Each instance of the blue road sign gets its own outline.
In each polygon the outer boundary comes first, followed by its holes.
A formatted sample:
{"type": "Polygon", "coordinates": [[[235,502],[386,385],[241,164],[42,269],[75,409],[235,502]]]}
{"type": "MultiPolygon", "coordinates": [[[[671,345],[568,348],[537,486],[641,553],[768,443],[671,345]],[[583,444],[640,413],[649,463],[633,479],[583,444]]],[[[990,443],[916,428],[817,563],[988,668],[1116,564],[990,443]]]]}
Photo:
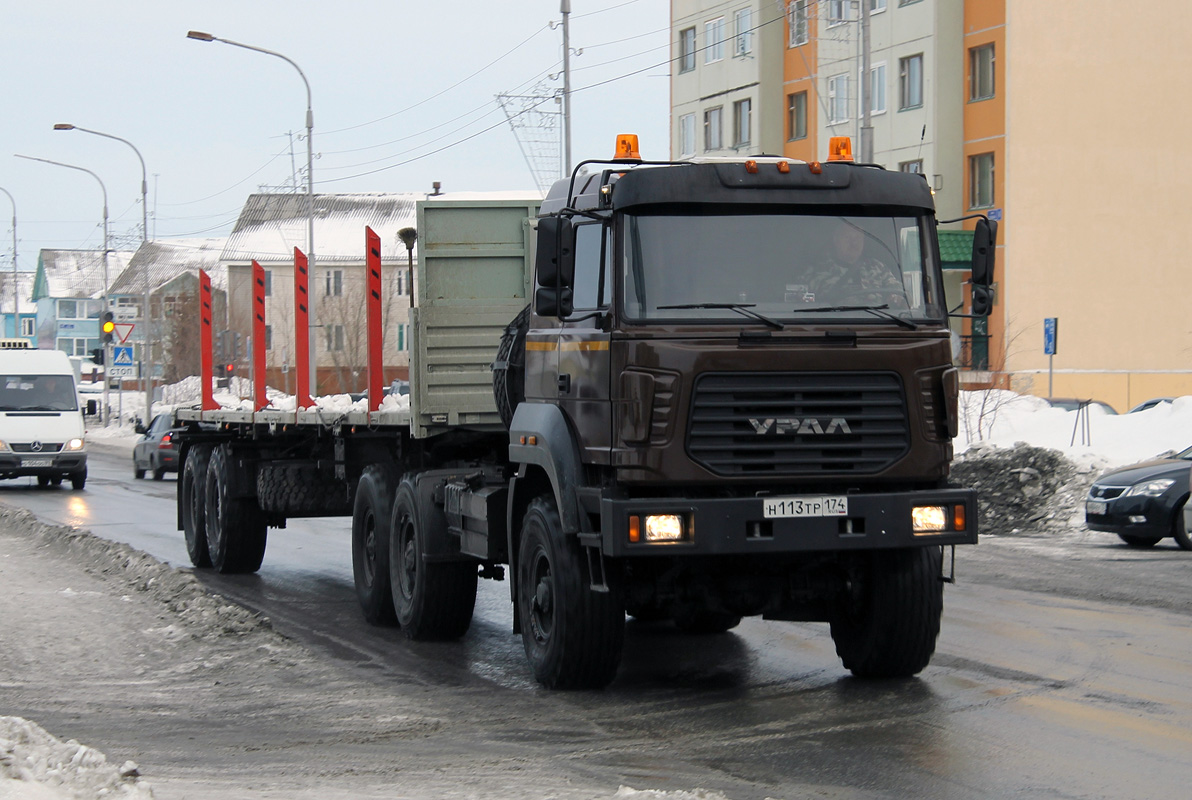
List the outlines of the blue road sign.
{"type": "Polygon", "coordinates": [[[130,367],[134,366],[133,353],[133,346],[115,346],[112,348],[113,354],[113,360],[112,362],[114,366],[125,366],[130,367]]]}
{"type": "Polygon", "coordinates": [[[1058,325],[1058,318],[1044,318],[1044,352],[1048,355],[1055,355],[1057,351],[1058,325]]]}

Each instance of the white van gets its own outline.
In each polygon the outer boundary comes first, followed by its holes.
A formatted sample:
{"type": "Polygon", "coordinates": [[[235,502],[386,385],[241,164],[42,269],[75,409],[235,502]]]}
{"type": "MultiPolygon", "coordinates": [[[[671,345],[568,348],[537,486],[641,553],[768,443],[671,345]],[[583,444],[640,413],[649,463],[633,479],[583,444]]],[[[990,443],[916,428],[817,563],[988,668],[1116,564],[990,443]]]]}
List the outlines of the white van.
{"type": "Polygon", "coordinates": [[[87,476],[84,421],[79,405],[73,366],[65,353],[57,350],[15,349],[0,349],[0,479],[36,475],[39,486],[59,485],[65,477],[76,491],[84,488],[87,476]]]}

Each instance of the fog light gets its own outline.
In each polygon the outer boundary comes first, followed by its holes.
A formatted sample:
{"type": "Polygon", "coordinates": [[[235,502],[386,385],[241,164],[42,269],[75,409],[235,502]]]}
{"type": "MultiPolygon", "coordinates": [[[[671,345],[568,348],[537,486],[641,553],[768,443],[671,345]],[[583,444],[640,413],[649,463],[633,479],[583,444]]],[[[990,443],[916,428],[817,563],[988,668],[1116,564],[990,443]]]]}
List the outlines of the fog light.
{"type": "Polygon", "coordinates": [[[921,533],[933,533],[947,530],[947,526],[949,514],[946,506],[917,506],[912,508],[912,516],[913,530],[916,534],[921,533]]]}
{"type": "Polygon", "coordinates": [[[1133,524],[1143,524],[1147,522],[1146,516],[1142,515],[1130,515],[1128,518],[1129,522],[1133,524]]]}

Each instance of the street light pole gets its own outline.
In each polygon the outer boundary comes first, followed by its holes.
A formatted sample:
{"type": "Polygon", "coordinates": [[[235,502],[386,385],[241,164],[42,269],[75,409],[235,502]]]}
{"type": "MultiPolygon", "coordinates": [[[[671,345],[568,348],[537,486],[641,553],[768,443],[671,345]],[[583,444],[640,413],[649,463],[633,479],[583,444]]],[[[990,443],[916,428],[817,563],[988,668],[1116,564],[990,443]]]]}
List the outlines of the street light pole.
{"type": "MultiPolygon", "coordinates": [[[[308,261],[308,274],[314,274],[316,262],[314,234],[313,187],[313,117],[311,88],[306,76],[296,62],[281,53],[255,46],[217,37],[211,34],[193,30],[188,32],[187,37],[199,41],[210,42],[214,41],[280,58],[295,68],[304,83],[307,98],[306,113],[307,163],[307,184],[306,211],[308,223],[307,257],[308,261]]],[[[317,397],[317,367],[315,327],[313,321],[309,327],[310,347],[310,396],[317,397]]],[[[314,315],[313,303],[310,310],[312,318],[314,315]]]]}
{"type": "Polygon", "coordinates": [[[13,247],[12,258],[13,278],[14,320],[13,337],[20,336],[19,303],[19,291],[17,267],[17,221],[15,200],[9,191],[0,186],[0,191],[7,195],[13,207],[12,225],[13,233],[13,247]]]}
{"type": "MultiPolygon", "coordinates": [[[[144,343],[142,351],[143,373],[145,392],[145,409],[143,422],[147,427],[152,417],[152,362],[150,339],[150,309],[151,291],[149,271],[149,262],[147,257],[143,267],[144,299],[144,313],[142,339],[144,343]]],[[[76,130],[122,142],[130,147],[137,156],[141,166],[142,176],[141,191],[142,195],[143,227],[142,245],[148,242],[147,212],[147,174],[145,162],[138,148],[129,141],[120,137],[66,123],[58,123],[53,126],[53,130],[76,130]]]]}
{"type": "MultiPolygon", "coordinates": [[[[85,168],[65,163],[42,158],[16,154],[16,157],[68,168],[87,173],[96,179],[100,186],[103,196],[103,293],[101,301],[101,320],[104,311],[108,308],[109,273],[108,269],[109,231],[108,199],[105,185],[96,173],[85,168]]],[[[100,331],[101,344],[103,345],[105,371],[102,397],[104,408],[104,427],[108,425],[110,420],[109,401],[109,375],[107,371],[111,362],[110,348],[102,340],[102,331],[100,331]]]]}

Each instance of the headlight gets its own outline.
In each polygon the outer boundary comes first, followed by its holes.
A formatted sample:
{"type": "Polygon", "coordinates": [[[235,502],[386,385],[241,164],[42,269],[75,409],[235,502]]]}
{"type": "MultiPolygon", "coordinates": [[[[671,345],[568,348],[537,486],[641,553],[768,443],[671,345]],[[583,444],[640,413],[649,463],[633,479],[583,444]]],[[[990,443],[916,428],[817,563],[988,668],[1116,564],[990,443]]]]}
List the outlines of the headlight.
{"type": "Polygon", "coordinates": [[[962,504],[955,505],[927,506],[916,506],[912,508],[912,529],[915,536],[966,530],[966,507],[962,504]]]}
{"type": "Polygon", "coordinates": [[[84,440],[81,438],[73,438],[64,445],[63,450],[66,451],[76,451],[84,449],[84,440]]]}
{"type": "Polygon", "coordinates": [[[0,452],[11,452],[11,449],[6,442],[0,440],[0,452]]]}
{"type": "Polygon", "coordinates": [[[1136,484],[1132,486],[1124,492],[1123,496],[1140,496],[1157,497],[1161,495],[1175,483],[1174,479],[1158,479],[1136,484]]]}
{"type": "Polygon", "coordinates": [[[693,524],[689,514],[654,514],[652,515],[632,515],[629,519],[629,541],[633,543],[660,544],[678,543],[693,540],[693,524]]]}

